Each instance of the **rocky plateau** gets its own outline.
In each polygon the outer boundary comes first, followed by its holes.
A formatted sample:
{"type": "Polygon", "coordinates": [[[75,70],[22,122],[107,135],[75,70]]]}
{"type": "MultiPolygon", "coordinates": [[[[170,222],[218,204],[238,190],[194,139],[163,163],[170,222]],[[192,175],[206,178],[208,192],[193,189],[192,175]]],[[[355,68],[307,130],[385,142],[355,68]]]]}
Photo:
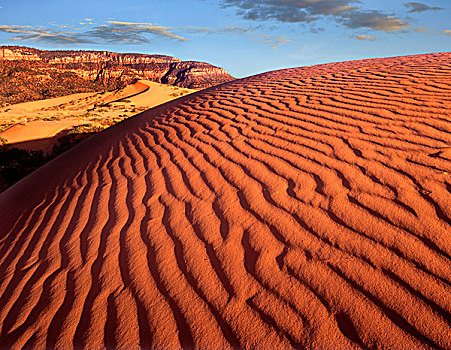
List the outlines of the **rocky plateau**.
{"type": "Polygon", "coordinates": [[[230,81],[234,79],[228,72],[223,69],[204,62],[184,61],[170,56],[129,53],[117,53],[105,51],[49,51],[17,46],[0,46],[0,104],[4,106],[8,104],[60,96],[73,93],[106,90],[114,90],[139,79],[144,79],[170,85],[193,89],[203,89],[230,81]]]}

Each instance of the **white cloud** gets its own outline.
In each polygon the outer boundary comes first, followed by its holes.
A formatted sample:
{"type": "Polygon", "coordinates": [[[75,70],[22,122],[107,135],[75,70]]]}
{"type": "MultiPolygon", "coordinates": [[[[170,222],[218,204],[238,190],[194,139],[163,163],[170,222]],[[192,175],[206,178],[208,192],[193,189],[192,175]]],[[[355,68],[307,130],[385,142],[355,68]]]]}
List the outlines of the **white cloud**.
{"type": "MultiPolygon", "coordinates": [[[[114,21],[108,21],[106,25],[102,25],[93,27],[89,30],[82,31],[80,28],[75,28],[71,26],[52,23],[49,24],[55,27],[62,28],[61,30],[45,28],[41,26],[34,27],[30,26],[4,25],[0,25],[0,32],[15,34],[20,34],[13,37],[13,40],[22,41],[42,41],[59,44],[62,43],[93,43],[97,44],[108,43],[131,43],[140,44],[149,42],[148,35],[153,36],[170,39],[174,39],[182,41],[188,40],[181,36],[174,34],[168,27],[160,26],[155,26],[149,23],[138,23],[114,21]]],[[[80,25],[85,26],[87,23],[81,21],[80,25]]]]}
{"type": "Polygon", "coordinates": [[[284,44],[293,41],[287,37],[283,35],[273,35],[256,33],[255,35],[260,43],[264,45],[267,45],[273,49],[278,50],[280,46],[284,44]]]}
{"type": "Polygon", "coordinates": [[[378,40],[378,38],[373,36],[367,35],[354,35],[349,37],[353,38],[363,41],[373,41],[378,40]]]}

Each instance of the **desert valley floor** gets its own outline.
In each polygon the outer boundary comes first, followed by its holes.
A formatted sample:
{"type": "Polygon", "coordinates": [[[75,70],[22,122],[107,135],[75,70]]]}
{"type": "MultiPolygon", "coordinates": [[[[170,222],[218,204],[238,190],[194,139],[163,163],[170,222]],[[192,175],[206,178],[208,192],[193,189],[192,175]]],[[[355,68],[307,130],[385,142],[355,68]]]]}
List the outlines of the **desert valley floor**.
{"type": "Polygon", "coordinates": [[[451,349],[451,53],[443,53],[338,63],[275,71],[227,83],[166,103],[120,123],[92,137],[42,167],[0,195],[0,348],[80,348],[161,349],[190,348],[209,349],[242,348],[253,349],[299,348],[316,349],[451,349]]]}

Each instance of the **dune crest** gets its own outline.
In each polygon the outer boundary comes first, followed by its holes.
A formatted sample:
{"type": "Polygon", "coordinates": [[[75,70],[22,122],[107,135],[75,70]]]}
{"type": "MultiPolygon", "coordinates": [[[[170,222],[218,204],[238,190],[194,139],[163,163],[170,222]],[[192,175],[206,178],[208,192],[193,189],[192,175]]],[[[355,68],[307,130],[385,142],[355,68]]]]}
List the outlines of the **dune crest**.
{"type": "Polygon", "coordinates": [[[364,348],[429,349],[451,348],[451,156],[451,52],[392,58],[363,60],[276,71],[238,80],[166,103],[107,129],[60,156],[0,195],[0,345],[9,348],[206,348],[272,348],[355,349],[364,348]]]}

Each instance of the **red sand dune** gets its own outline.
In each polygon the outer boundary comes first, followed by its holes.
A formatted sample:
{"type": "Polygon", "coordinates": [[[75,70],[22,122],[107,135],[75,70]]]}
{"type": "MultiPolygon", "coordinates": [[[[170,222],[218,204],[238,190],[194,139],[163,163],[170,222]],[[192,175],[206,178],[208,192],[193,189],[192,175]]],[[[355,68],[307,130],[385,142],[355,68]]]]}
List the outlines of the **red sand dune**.
{"type": "Polygon", "coordinates": [[[148,90],[149,86],[139,81],[129,85],[119,90],[112,93],[107,94],[106,96],[102,98],[101,102],[105,104],[109,103],[133,96],[144,92],[148,90]]]}
{"type": "Polygon", "coordinates": [[[83,121],[76,118],[66,118],[61,120],[45,121],[40,120],[28,122],[26,125],[20,124],[15,124],[3,132],[0,132],[0,137],[6,138],[10,144],[53,137],[62,131],[76,125],[80,125],[84,123],[83,121]]]}
{"type": "Polygon", "coordinates": [[[159,106],[106,130],[70,150],[0,195],[0,345],[5,348],[158,348],[316,348],[359,348],[428,349],[451,348],[451,53],[444,53],[339,63],[270,72],[218,86],[159,106]]]}

